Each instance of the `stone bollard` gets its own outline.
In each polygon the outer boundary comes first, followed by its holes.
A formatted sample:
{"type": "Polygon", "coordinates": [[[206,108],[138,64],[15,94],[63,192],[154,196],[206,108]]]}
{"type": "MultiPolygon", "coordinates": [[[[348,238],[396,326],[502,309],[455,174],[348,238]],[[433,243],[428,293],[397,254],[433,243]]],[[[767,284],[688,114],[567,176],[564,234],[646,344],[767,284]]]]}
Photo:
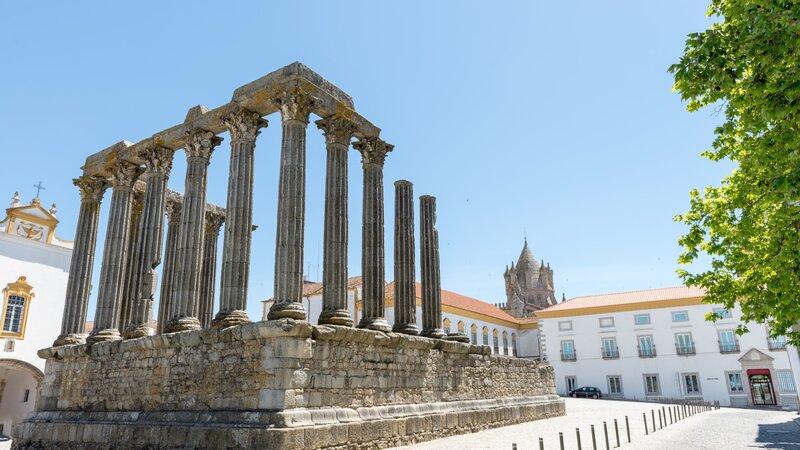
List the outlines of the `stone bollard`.
{"type": "Polygon", "coordinates": [[[646,417],[646,413],[644,411],[643,413],[643,417],[645,433],[647,435],[649,434],[648,429],[646,417]]]}
{"type": "Polygon", "coordinates": [[[629,424],[629,420],[627,414],[625,417],[626,430],[627,436],[627,442],[630,443],[631,441],[630,429],[629,424]]]}
{"type": "Polygon", "coordinates": [[[618,423],[617,419],[614,419],[614,424],[616,443],[616,448],[620,447],[620,439],[619,434],[618,423]]]}
{"type": "Polygon", "coordinates": [[[597,450],[597,445],[596,441],[595,428],[593,424],[591,426],[591,432],[592,444],[593,450],[597,450]]]}
{"type": "Polygon", "coordinates": [[[543,438],[539,437],[539,450],[544,450],[544,445],[543,438]]]}
{"type": "Polygon", "coordinates": [[[560,450],[564,450],[564,442],[563,433],[561,432],[559,432],[559,440],[560,450]]]}
{"type": "Polygon", "coordinates": [[[607,422],[604,421],[603,423],[604,433],[605,444],[606,450],[610,450],[610,448],[608,432],[607,422]]]}
{"type": "Polygon", "coordinates": [[[578,450],[582,450],[581,440],[580,433],[580,429],[576,427],[576,434],[577,444],[578,450]]]}

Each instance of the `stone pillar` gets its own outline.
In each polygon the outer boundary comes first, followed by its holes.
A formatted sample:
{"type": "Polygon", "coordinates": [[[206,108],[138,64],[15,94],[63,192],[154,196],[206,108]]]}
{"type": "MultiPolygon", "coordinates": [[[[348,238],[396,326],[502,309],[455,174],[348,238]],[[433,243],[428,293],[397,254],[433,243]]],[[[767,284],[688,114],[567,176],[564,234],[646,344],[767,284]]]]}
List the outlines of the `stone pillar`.
{"type": "Polygon", "coordinates": [[[153,301],[157,280],[155,269],[159,264],[164,232],[164,211],[166,203],[167,184],[175,150],[153,145],[139,154],[145,163],[146,188],[142,210],[142,218],[139,224],[135,265],[130,297],[131,305],[129,320],[124,335],[126,339],[146,336],[153,333],[150,324],[152,318],[153,301]]]}
{"type": "Polygon", "coordinates": [[[166,323],[172,315],[172,289],[174,278],[175,259],[178,240],[178,235],[181,217],[182,205],[180,198],[175,199],[168,199],[166,203],[166,211],[168,219],[168,227],[164,255],[164,265],[162,271],[162,277],[157,326],[156,333],[163,333],[166,323]]]}
{"type": "Polygon", "coordinates": [[[96,342],[117,340],[121,339],[119,331],[116,327],[118,323],[122,298],[124,294],[125,272],[125,266],[130,235],[129,231],[133,199],[133,185],[139,173],[138,166],[125,161],[119,161],[110,169],[113,190],[101,269],[96,311],[93,330],[86,341],[92,343],[96,342]]]}
{"type": "MultiPolygon", "coordinates": [[[[228,115],[223,120],[229,130],[231,138],[231,155],[226,212],[227,221],[224,237],[221,279],[220,309],[214,321],[214,327],[226,327],[249,322],[246,311],[251,249],[251,237],[252,233],[254,153],[256,138],[260,133],[260,128],[267,126],[267,121],[261,118],[259,114],[243,110],[228,115]]],[[[211,291],[213,300],[213,285],[211,291]]]]}
{"type": "Polygon", "coordinates": [[[132,203],[128,245],[126,253],[125,270],[125,281],[121,303],[119,317],[116,327],[122,334],[130,324],[135,303],[136,267],[137,269],[139,228],[142,216],[144,197],[144,193],[138,190],[134,187],[132,194],[132,203]]]}
{"type": "Polygon", "coordinates": [[[91,177],[84,175],[72,181],[80,190],[81,202],[66,293],[61,332],[52,346],[57,346],[73,344],[81,344],[85,342],[85,330],[88,300],[91,289],[91,282],[99,221],[100,206],[104,192],[108,185],[105,179],[98,177],[91,177]]]}
{"type": "Polygon", "coordinates": [[[316,122],[317,126],[325,133],[327,154],[324,229],[322,310],[317,323],[348,326],[353,326],[353,318],[347,307],[348,269],[348,150],[355,127],[348,119],[334,115],[316,122]]]}
{"type": "Polygon", "coordinates": [[[394,240],[394,276],[395,304],[394,308],[395,322],[392,328],[393,331],[413,335],[419,334],[419,329],[416,323],[415,245],[414,234],[414,210],[413,187],[411,182],[404,180],[395,181],[395,217],[394,240]]]}
{"type": "Polygon", "coordinates": [[[187,133],[185,149],[187,156],[187,166],[183,205],[179,230],[174,272],[172,300],[173,306],[171,317],[163,330],[167,333],[199,329],[200,324],[197,318],[193,316],[199,297],[199,293],[205,216],[207,169],[214,148],[221,143],[222,139],[205,130],[197,129],[187,133]]]}
{"type": "Polygon", "coordinates": [[[274,302],[268,314],[268,320],[287,318],[306,320],[306,311],[302,301],[304,228],[305,192],[305,160],[306,128],[315,100],[302,90],[282,93],[275,101],[280,108],[282,123],[282,140],[277,221],[274,287],[274,302]]]}
{"type": "Polygon", "coordinates": [[[442,329],[440,268],[438,241],[438,232],[435,227],[436,215],[436,197],[425,195],[420,197],[420,235],[421,239],[420,246],[423,326],[422,335],[433,338],[440,339],[447,336],[442,329]]]}
{"type": "MultiPolygon", "coordinates": [[[[205,238],[203,250],[202,270],[200,284],[200,300],[198,304],[197,316],[200,322],[202,328],[209,328],[212,324],[216,277],[216,270],[218,239],[220,228],[225,220],[226,216],[222,214],[212,211],[206,211],[205,230],[205,238]]],[[[219,322],[215,320],[215,325],[219,327],[219,322]]],[[[219,313],[217,317],[219,320],[219,313]]]]}
{"type": "Polygon", "coordinates": [[[361,139],[353,145],[361,152],[364,176],[363,181],[362,257],[363,297],[363,314],[358,327],[390,332],[391,328],[385,319],[385,271],[384,248],[384,203],[383,168],[386,154],[392,150],[393,146],[378,138],[374,137],[361,139]]]}

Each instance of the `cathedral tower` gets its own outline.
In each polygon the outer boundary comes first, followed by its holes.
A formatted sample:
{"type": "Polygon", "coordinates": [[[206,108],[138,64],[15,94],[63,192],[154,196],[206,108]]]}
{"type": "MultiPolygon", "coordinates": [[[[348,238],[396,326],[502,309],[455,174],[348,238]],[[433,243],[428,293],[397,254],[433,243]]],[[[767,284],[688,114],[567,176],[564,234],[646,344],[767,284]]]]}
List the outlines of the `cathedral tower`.
{"type": "Polygon", "coordinates": [[[525,239],[524,246],[516,264],[512,261],[510,268],[506,267],[504,275],[507,299],[507,303],[503,309],[514,317],[531,317],[534,311],[557,304],[554,294],[553,272],[550,266],[536,260],[525,239]]]}

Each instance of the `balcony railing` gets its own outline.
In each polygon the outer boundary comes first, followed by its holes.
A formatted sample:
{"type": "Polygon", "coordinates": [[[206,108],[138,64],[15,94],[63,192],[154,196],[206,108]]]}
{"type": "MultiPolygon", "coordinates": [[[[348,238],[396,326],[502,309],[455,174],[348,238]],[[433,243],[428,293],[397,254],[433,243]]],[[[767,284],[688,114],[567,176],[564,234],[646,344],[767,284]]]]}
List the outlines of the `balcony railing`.
{"type": "Polygon", "coordinates": [[[723,342],[719,341],[719,349],[721,354],[739,353],[740,351],[739,341],[731,342],[723,342]]]}
{"type": "Polygon", "coordinates": [[[769,350],[785,350],[786,348],[786,344],[785,340],[781,339],[769,339],[768,342],[768,346],[769,350]]]}
{"type": "Polygon", "coordinates": [[[649,358],[656,357],[657,355],[655,345],[652,346],[643,348],[639,346],[637,346],[638,352],[640,358],[649,358]]]}
{"type": "Polygon", "coordinates": [[[562,351],[561,354],[561,360],[564,361],[576,361],[576,353],[575,351],[569,352],[566,353],[562,351]]]}
{"type": "Polygon", "coordinates": [[[603,359],[618,359],[619,357],[619,353],[618,348],[611,349],[607,349],[603,348],[601,350],[603,359]]]}
{"type": "Polygon", "coordinates": [[[694,341],[690,344],[680,344],[676,343],[676,351],[678,355],[683,356],[695,355],[696,351],[694,341]]]}

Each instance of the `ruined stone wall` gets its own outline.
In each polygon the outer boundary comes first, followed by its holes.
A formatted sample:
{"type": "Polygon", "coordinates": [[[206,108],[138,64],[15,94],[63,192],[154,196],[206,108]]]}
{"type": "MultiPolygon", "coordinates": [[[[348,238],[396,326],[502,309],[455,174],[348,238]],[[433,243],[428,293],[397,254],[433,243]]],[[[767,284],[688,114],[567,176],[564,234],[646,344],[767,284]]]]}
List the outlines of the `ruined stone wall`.
{"type": "Polygon", "coordinates": [[[48,361],[38,410],[117,411],[281,410],[294,408],[341,407],[350,408],[417,403],[485,399],[555,394],[551,367],[520,359],[490,355],[488,347],[342,327],[312,326],[307,323],[286,320],[248,324],[219,331],[214,329],[154,336],[125,341],[46,349],[40,353],[48,361]]]}

